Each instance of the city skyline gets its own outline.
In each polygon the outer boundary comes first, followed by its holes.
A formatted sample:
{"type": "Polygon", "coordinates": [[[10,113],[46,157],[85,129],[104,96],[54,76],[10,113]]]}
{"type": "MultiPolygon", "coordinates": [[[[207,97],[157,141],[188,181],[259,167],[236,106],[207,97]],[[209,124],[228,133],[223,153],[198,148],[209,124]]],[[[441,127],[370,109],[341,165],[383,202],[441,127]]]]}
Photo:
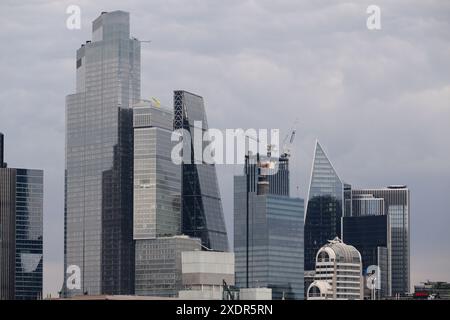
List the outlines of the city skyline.
{"type": "MultiPolygon", "coordinates": [[[[428,30],[435,32],[435,38],[425,40],[423,32],[415,38],[407,31],[415,17],[422,16],[410,7],[406,21],[393,19],[402,13],[401,6],[380,1],[380,6],[387,9],[388,19],[379,34],[371,34],[365,28],[364,5],[331,5],[327,8],[314,9],[302,3],[296,9],[317,14],[310,19],[318,22],[321,14],[329,13],[334,16],[331,27],[321,24],[316,28],[310,27],[296,35],[285,34],[283,24],[276,18],[269,19],[274,31],[263,36],[261,42],[242,43],[251,34],[235,35],[240,42],[226,47],[199,32],[188,38],[189,30],[198,30],[189,18],[196,17],[203,25],[211,22],[201,14],[209,12],[205,5],[199,8],[199,13],[175,11],[172,15],[185,23],[187,30],[172,20],[166,21],[167,31],[163,32],[156,22],[146,22],[146,14],[171,16],[163,5],[156,9],[108,4],[91,6],[80,3],[83,14],[81,31],[65,30],[65,5],[53,8],[42,5],[39,10],[51,17],[41,28],[37,39],[44,39],[36,54],[49,54],[47,41],[52,40],[52,27],[64,50],[60,49],[32,69],[44,77],[38,84],[23,77],[9,65],[3,69],[12,77],[2,85],[17,94],[5,93],[6,101],[11,101],[13,106],[3,105],[0,111],[0,126],[6,137],[6,162],[21,166],[42,168],[46,171],[45,248],[46,252],[44,296],[62,284],[62,279],[52,278],[52,273],[62,274],[62,224],[64,119],[63,96],[74,89],[73,72],[73,51],[89,37],[89,23],[102,11],[117,8],[131,12],[133,36],[145,40],[152,37],[152,44],[143,50],[143,94],[156,94],[169,106],[173,89],[182,88],[204,95],[207,104],[210,127],[289,127],[294,114],[302,119],[293,158],[296,167],[292,180],[292,191],[298,186],[302,197],[306,199],[307,181],[311,162],[310,155],[316,136],[323,142],[339,173],[357,187],[382,186],[399,183],[408,185],[412,191],[412,284],[427,280],[449,280],[445,272],[449,265],[449,257],[440,255],[439,243],[446,243],[445,227],[448,221],[446,193],[449,189],[449,153],[444,147],[448,129],[443,126],[448,113],[449,79],[441,64],[448,63],[443,53],[430,52],[426,45],[445,45],[441,40],[449,38],[444,31],[448,11],[437,15],[435,23],[429,21],[428,30]],[[353,48],[359,57],[351,63],[343,58],[348,49],[339,42],[332,42],[336,56],[330,56],[320,47],[329,40],[337,41],[340,37],[329,30],[340,30],[345,41],[355,41],[361,45],[361,50],[353,48]],[[432,79],[425,82],[412,76],[416,74],[408,69],[410,63],[432,79]],[[276,54],[271,43],[280,44],[280,39],[287,41],[283,49],[291,49],[288,54],[276,54]],[[375,72],[384,62],[394,66],[381,75],[375,72]],[[191,60],[190,64],[170,64],[182,57],[191,60]],[[299,49],[309,48],[298,60],[293,60],[299,49]],[[286,106],[282,115],[271,108],[275,105],[286,106]],[[307,43],[289,48],[289,39],[307,43]],[[406,39],[398,45],[393,45],[388,38],[406,39]],[[330,97],[320,97],[319,90],[326,90],[330,97]],[[55,72],[43,73],[48,63],[55,72]],[[18,122],[27,124],[22,128],[12,128],[18,122]],[[320,60],[314,59],[307,53],[316,52],[320,60]],[[230,116],[230,110],[239,115],[238,119],[230,116]],[[30,106],[30,101],[37,101],[33,110],[30,106]],[[163,40],[170,35],[174,35],[172,41],[163,40]],[[320,38],[308,38],[308,32],[320,38]],[[407,58],[403,54],[415,48],[407,58]],[[311,70],[308,64],[314,64],[317,70],[311,70]],[[343,122],[351,116],[354,122],[343,122]],[[427,266],[426,260],[437,261],[427,266]],[[376,53],[368,50],[378,46],[376,53]],[[34,128],[32,134],[24,128],[34,128]],[[220,70],[227,71],[219,78],[220,70]],[[240,84],[234,86],[230,78],[240,84]]],[[[239,170],[226,166],[217,167],[229,238],[232,238],[232,195],[229,191],[230,177],[239,170]]],[[[269,4],[262,2],[255,5],[257,18],[251,22],[257,36],[264,33],[263,20],[270,8],[269,4]]],[[[11,16],[18,20],[30,18],[29,9],[10,6],[11,16]]],[[[24,51],[15,56],[24,66],[35,62],[34,55],[24,51]]],[[[225,35],[224,40],[230,41],[231,30],[223,29],[215,25],[214,33],[225,35]]],[[[277,13],[282,15],[295,6],[287,1],[277,13]]],[[[248,12],[252,5],[235,5],[243,12],[248,12]]],[[[288,19],[285,26],[301,26],[288,19]]],[[[23,39],[14,39],[15,43],[26,46],[23,39]]],[[[419,5],[430,16],[436,6],[427,10],[419,5]]],[[[225,12],[219,22],[230,16],[225,12]]],[[[237,23],[244,24],[238,14],[237,23]]],[[[34,33],[26,26],[27,32],[34,33]]]]}

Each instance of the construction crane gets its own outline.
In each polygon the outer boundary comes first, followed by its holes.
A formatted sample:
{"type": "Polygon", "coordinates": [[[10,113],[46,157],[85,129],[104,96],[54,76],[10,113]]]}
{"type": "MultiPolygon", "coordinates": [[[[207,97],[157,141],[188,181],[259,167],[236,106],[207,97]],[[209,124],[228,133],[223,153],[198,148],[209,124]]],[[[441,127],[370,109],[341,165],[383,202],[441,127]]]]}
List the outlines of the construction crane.
{"type": "Polygon", "coordinates": [[[289,133],[287,134],[283,140],[283,148],[281,156],[283,158],[289,158],[291,155],[291,148],[294,141],[296,135],[296,131],[295,126],[298,121],[299,120],[295,120],[293,127],[291,128],[289,133]]]}

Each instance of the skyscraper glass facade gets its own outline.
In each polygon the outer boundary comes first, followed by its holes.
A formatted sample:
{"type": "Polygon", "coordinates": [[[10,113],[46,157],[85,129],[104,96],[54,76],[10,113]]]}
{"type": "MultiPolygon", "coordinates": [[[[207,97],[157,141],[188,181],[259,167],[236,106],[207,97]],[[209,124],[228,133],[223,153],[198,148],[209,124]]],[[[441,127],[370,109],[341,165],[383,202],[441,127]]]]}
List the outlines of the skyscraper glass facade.
{"type": "Polygon", "coordinates": [[[387,216],[388,224],[388,266],[390,274],[391,290],[391,295],[402,294],[410,292],[410,190],[405,186],[390,186],[390,187],[379,189],[365,189],[353,190],[353,194],[370,194],[377,198],[382,198],[384,201],[384,211],[387,216]]]}
{"type": "Polygon", "coordinates": [[[182,289],[182,259],[181,261],[182,252],[189,251],[201,250],[201,243],[199,239],[195,239],[184,236],[175,236],[171,237],[163,237],[152,239],[142,239],[136,241],[136,295],[170,297],[177,297],[178,291],[182,289]]]}
{"type": "Polygon", "coordinates": [[[14,299],[15,277],[15,231],[16,182],[16,170],[9,168],[0,168],[0,300],[9,300],[14,299]]]}
{"type": "MultiPolygon", "coordinates": [[[[6,168],[6,164],[0,167],[0,300],[34,300],[42,298],[43,280],[43,170],[6,168]]],[[[3,141],[1,141],[0,150],[3,156],[3,141]]]]}
{"type": "Polygon", "coordinates": [[[186,154],[190,154],[190,161],[184,161],[182,165],[182,232],[185,234],[202,240],[202,244],[208,248],[219,251],[228,251],[228,242],[221,199],[219,189],[216,172],[215,165],[206,163],[195,164],[195,159],[201,159],[202,155],[196,154],[193,142],[195,139],[194,121],[200,121],[203,127],[199,131],[203,135],[208,127],[203,98],[197,95],[184,91],[174,91],[174,130],[183,129],[191,135],[190,144],[183,144],[190,150],[183,150],[185,159],[186,154]]]}
{"type": "Polygon", "coordinates": [[[140,98],[140,44],[138,40],[130,38],[129,14],[121,10],[102,14],[93,22],[93,41],[88,41],[77,50],[76,69],[76,93],[68,96],[66,100],[66,152],[65,247],[65,269],[72,264],[78,266],[81,271],[81,289],[63,290],[66,296],[81,294],[126,294],[133,293],[134,280],[133,213],[133,130],[131,105],[138,102],[140,98]]]}
{"type": "Polygon", "coordinates": [[[171,161],[171,152],[173,145],[171,141],[173,114],[172,110],[153,106],[151,102],[143,102],[133,107],[134,113],[134,240],[176,235],[181,234],[181,166],[171,161]]]}
{"type": "Polygon", "coordinates": [[[285,167],[279,176],[269,176],[267,180],[278,181],[278,187],[273,189],[269,187],[265,193],[258,192],[258,171],[252,170],[256,167],[251,164],[246,172],[250,174],[249,184],[248,221],[248,230],[247,226],[247,175],[234,177],[234,246],[236,266],[236,285],[242,288],[248,287],[252,288],[265,287],[271,288],[273,299],[303,299],[304,294],[303,255],[303,234],[304,204],[303,199],[276,194],[286,185],[282,178],[288,172],[288,162],[284,161],[285,167]]]}
{"type": "Polygon", "coordinates": [[[15,300],[33,300],[42,298],[43,280],[43,171],[39,170],[17,169],[16,178],[16,230],[15,235],[16,243],[15,253],[16,258],[15,265],[15,300]]]}
{"type": "Polygon", "coordinates": [[[361,254],[363,269],[363,275],[367,275],[367,268],[370,266],[379,266],[380,272],[377,276],[377,280],[380,286],[378,289],[378,297],[384,297],[389,295],[389,274],[387,262],[387,248],[390,246],[388,242],[388,226],[387,215],[363,215],[343,218],[343,240],[346,244],[354,246],[361,254]]]}
{"type": "Polygon", "coordinates": [[[336,237],[341,237],[341,221],[344,211],[344,189],[349,189],[350,187],[342,182],[318,141],[317,141],[315,149],[311,177],[305,223],[305,261],[304,266],[305,270],[315,270],[315,259],[317,251],[330,240],[336,237]]]}
{"type": "Polygon", "coordinates": [[[383,198],[375,198],[372,194],[368,195],[360,194],[355,193],[352,197],[352,216],[365,216],[384,215],[385,204],[383,198]]]}

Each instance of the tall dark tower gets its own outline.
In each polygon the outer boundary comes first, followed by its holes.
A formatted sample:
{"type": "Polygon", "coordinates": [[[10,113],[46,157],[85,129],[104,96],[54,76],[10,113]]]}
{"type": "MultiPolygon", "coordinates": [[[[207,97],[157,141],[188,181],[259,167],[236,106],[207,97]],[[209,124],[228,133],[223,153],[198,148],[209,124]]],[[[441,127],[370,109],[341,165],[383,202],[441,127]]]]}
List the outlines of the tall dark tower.
{"type": "Polygon", "coordinates": [[[192,136],[190,150],[182,150],[191,154],[191,159],[190,163],[183,162],[182,167],[182,232],[187,235],[194,237],[201,238],[203,245],[208,248],[219,251],[228,251],[228,241],[220,193],[214,164],[205,164],[207,163],[196,164],[194,159],[199,156],[194,153],[193,142],[195,138],[194,133],[194,121],[198,121],[202,123],[201,135],[208,129],[208,125],[205,110],[203,99],[202,97],[185,91],[174,91],[174,130],[181,129],[185,129],[192,136]]]}
{"type": "Polygon", "coordinates": [[[246,156],[244,174],[234,176],[234,244],[236,285],[241,288],[256,288],[263,287],[272,288],[272,299],[303,299],[304,293],[303,247],[304,213],[304,199],[289,197],[289,158],[283,156],[278,159],[268,157],[264,159],[258,154],[246,156]],[[274,172],[272,164],[278,163],[278,171],[274,172]]]}
{"type": "Polygon", "coordinates": [[[346,199],[350,186],[343,183],[339,177],[319,142],[317,140],[315,150],[309,192],[307,208],[305,220],[305,248],[304,271],[310,271],[315,269],[315,261],[316,255],[320,248],[336,237],[341,238],[341,219],[345,214],[345,207],[346,199]]]}
{"type": "Polygon", "coordinates": [[[3,151],[4,137],[0,132],[0,255],[0,300],[34,300],[42,298],[43,276],[43,170],[8,168],[3,161],[4,155],[3,151]]]}

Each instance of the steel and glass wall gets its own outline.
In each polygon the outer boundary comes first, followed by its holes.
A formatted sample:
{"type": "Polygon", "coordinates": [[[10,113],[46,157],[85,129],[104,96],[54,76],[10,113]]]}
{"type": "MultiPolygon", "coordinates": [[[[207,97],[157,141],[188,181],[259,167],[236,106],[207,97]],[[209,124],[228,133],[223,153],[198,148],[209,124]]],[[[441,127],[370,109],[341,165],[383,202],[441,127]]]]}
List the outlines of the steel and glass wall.
{"type": "Polygon", "coordinates": [[[274,157],[261,159],[259,155],[253,155],[245,159],[245,165],[246,171],[249,175],[249,192],[256,192],[259,174],[261,173],[257,165],[258,161],[270,161],[276,164],[276,170],[274,173],[274,169],[265,169],[266,173],[266,178],[269,183],[269,194],[275,195],[290,196],[290,179],[289,162],[289,158],[285,157],[275,158],[274,157]]]}
{"type": "Polygon", "coordinates": [[[93,41],[82,45],[77,51],[76,68],[77,80],[76,93],[68,96],[66,100],[66,130],[65,247],[65,268],[70,265],[77,265],[81,270],[81,289],[63,292],[68,296],[86,293],[91,294],[126,294],[133,293],[134,279],[134,253],[132,233],[133,199],[133,131],[131,106],[140,100],[140,44],[138,40],[130,38],[129,14],[121,10],[103,14],[93,22],[93,41]]]}
{"type": "MultiPolygon", "coordinates": [[[[305,270],[315,270],[315,260],[318,250],[330,240],[336,237],[341,237],[341,221],[344,211],[344,185],[335,170],[318,141],[315,148],[311,177],[305,223],[305,261],[304,266],[305,270]]],[[[345,189],[351,188],[347,184],[345,189]]]]}
{"type": "Polygon", "coordinates": [[[354,194],[371,194],[376,198],[383,198],[385,203],[384,211],[387,216],[388,222],[388,236],[390,244],[388,259],[390,273],[391,291],[391,295],[407,293],[410,292],[410,190],[405,186],[392,186],[384,189],[371,189],[353,190],[354,194]]]}
{"type": "Polygon", "coordinates": [[[0,168],[0,300],[9,300],[14,299],[15,264],[15,238],[16,186],[16,169],[4,168],[0,168]]]}
{"type": "Polygon", "coordinates": [[[391,246],[388,241],[388,225],[387,216],[383,215],[373,215],[369,216],[343,217],[343,240],[346,244],[354,246],[361,254],[363,269],[363,274],[366,275],[368,266],[378,266],[381,273],[376,276],[381,277],[377,280],[381,285],[379,289],[379,296],[383,297],[389,295],[389,272],[387,268],[387,248],[391,246]]]}
{"type": "Polygon", "coordinates": [[[201,250],[201,244],[199,239],[194,239],[183,236],[176,236],[172,237],[164,237],[152,239],[144,239],[136,241],[136,286],[135,291],[136,295],[168,297],[177,297],[178,291],[182,289],[182,268],[181,253],[185,251],[190,251],[201,250]]]}
{"type": "Polygon", "coordinates": [[[43,171],[39,170],[17,169],[16,178],[16,228],[15,237],[16,241],[15,250],[15,300],[33,300],[42,298],[43,280],[43,171]]]}
{"type": "Polygon", "coordinates": [[[34,300],[42,298],[43,280],[43,171],[39,170],[0,168],[0,300],[8,299],[25,300],[34,300]]]}
{"type": "MultiPolygon", "coordinates": [[[[242,288],[251,287],[249,288],[267,287],[272,289],[273,299],[303,299],[304,295],[303,248],[304,212],[304,200],[276,194],[286,186],[282,178],[288,176],[288,172],[280,171],[279,177],[273,176],[269,182],[268,194],[258,195],[257,188],[258,175],[254,165],[250,164],[245,172],[249,174],[249,184],[247,188],[247,175],[234,176],[234,241],[236,285],[242,288]],[[270,189],[270,181],[276,181],[278,187],[270,189]],[[247,222],[247,190],[249,193],[248,218],[247,222]]],[[[287,170],[288,162],[286,161],[286,167],[282,170],[287,170]]]]}
{"type": "MultiPolygon", "coordinates": [[[[222,205],[216,173],[215,165],[204,163],[196,164],[195,159],[200,159],[201,155],[196,154],[194,148],[195,133],[194,126],[194,121],[200,121],[202,125],[200,132],[202,138],[208,127],[203,98],[197,95],[184,91],[174,91],[174,130],[183,129],[189,132],[191,138],[190,143],[185,144],[188,150],[183,150],[184,156],[190,153],[190,161],[183,160],[182,169],[182,233],[202,240],[202,244],[208,248],[219,251],[228,251],[228,241],[222,205]]],[[[208,142],[204,142],[203,147],[204,148],[208,142]]]]}
{"type": "Polygon", "coordinates": [[[384,198],[376,198],[372,195],[359,194],[355,193],[352,198],[352,216],[364,216],[385,215],[385,210],[384,212],[385,207],[384,198]]]}
{"type": "Polygon", "coordinates": [[[173,162],[171,158],[171,152],[173,145],[171,141],[173,112],[167,109],[153,106],[148,102],[134,107],[134,228],[134,240],[176,235],[181,234],[181,167],[173,162]]]}

